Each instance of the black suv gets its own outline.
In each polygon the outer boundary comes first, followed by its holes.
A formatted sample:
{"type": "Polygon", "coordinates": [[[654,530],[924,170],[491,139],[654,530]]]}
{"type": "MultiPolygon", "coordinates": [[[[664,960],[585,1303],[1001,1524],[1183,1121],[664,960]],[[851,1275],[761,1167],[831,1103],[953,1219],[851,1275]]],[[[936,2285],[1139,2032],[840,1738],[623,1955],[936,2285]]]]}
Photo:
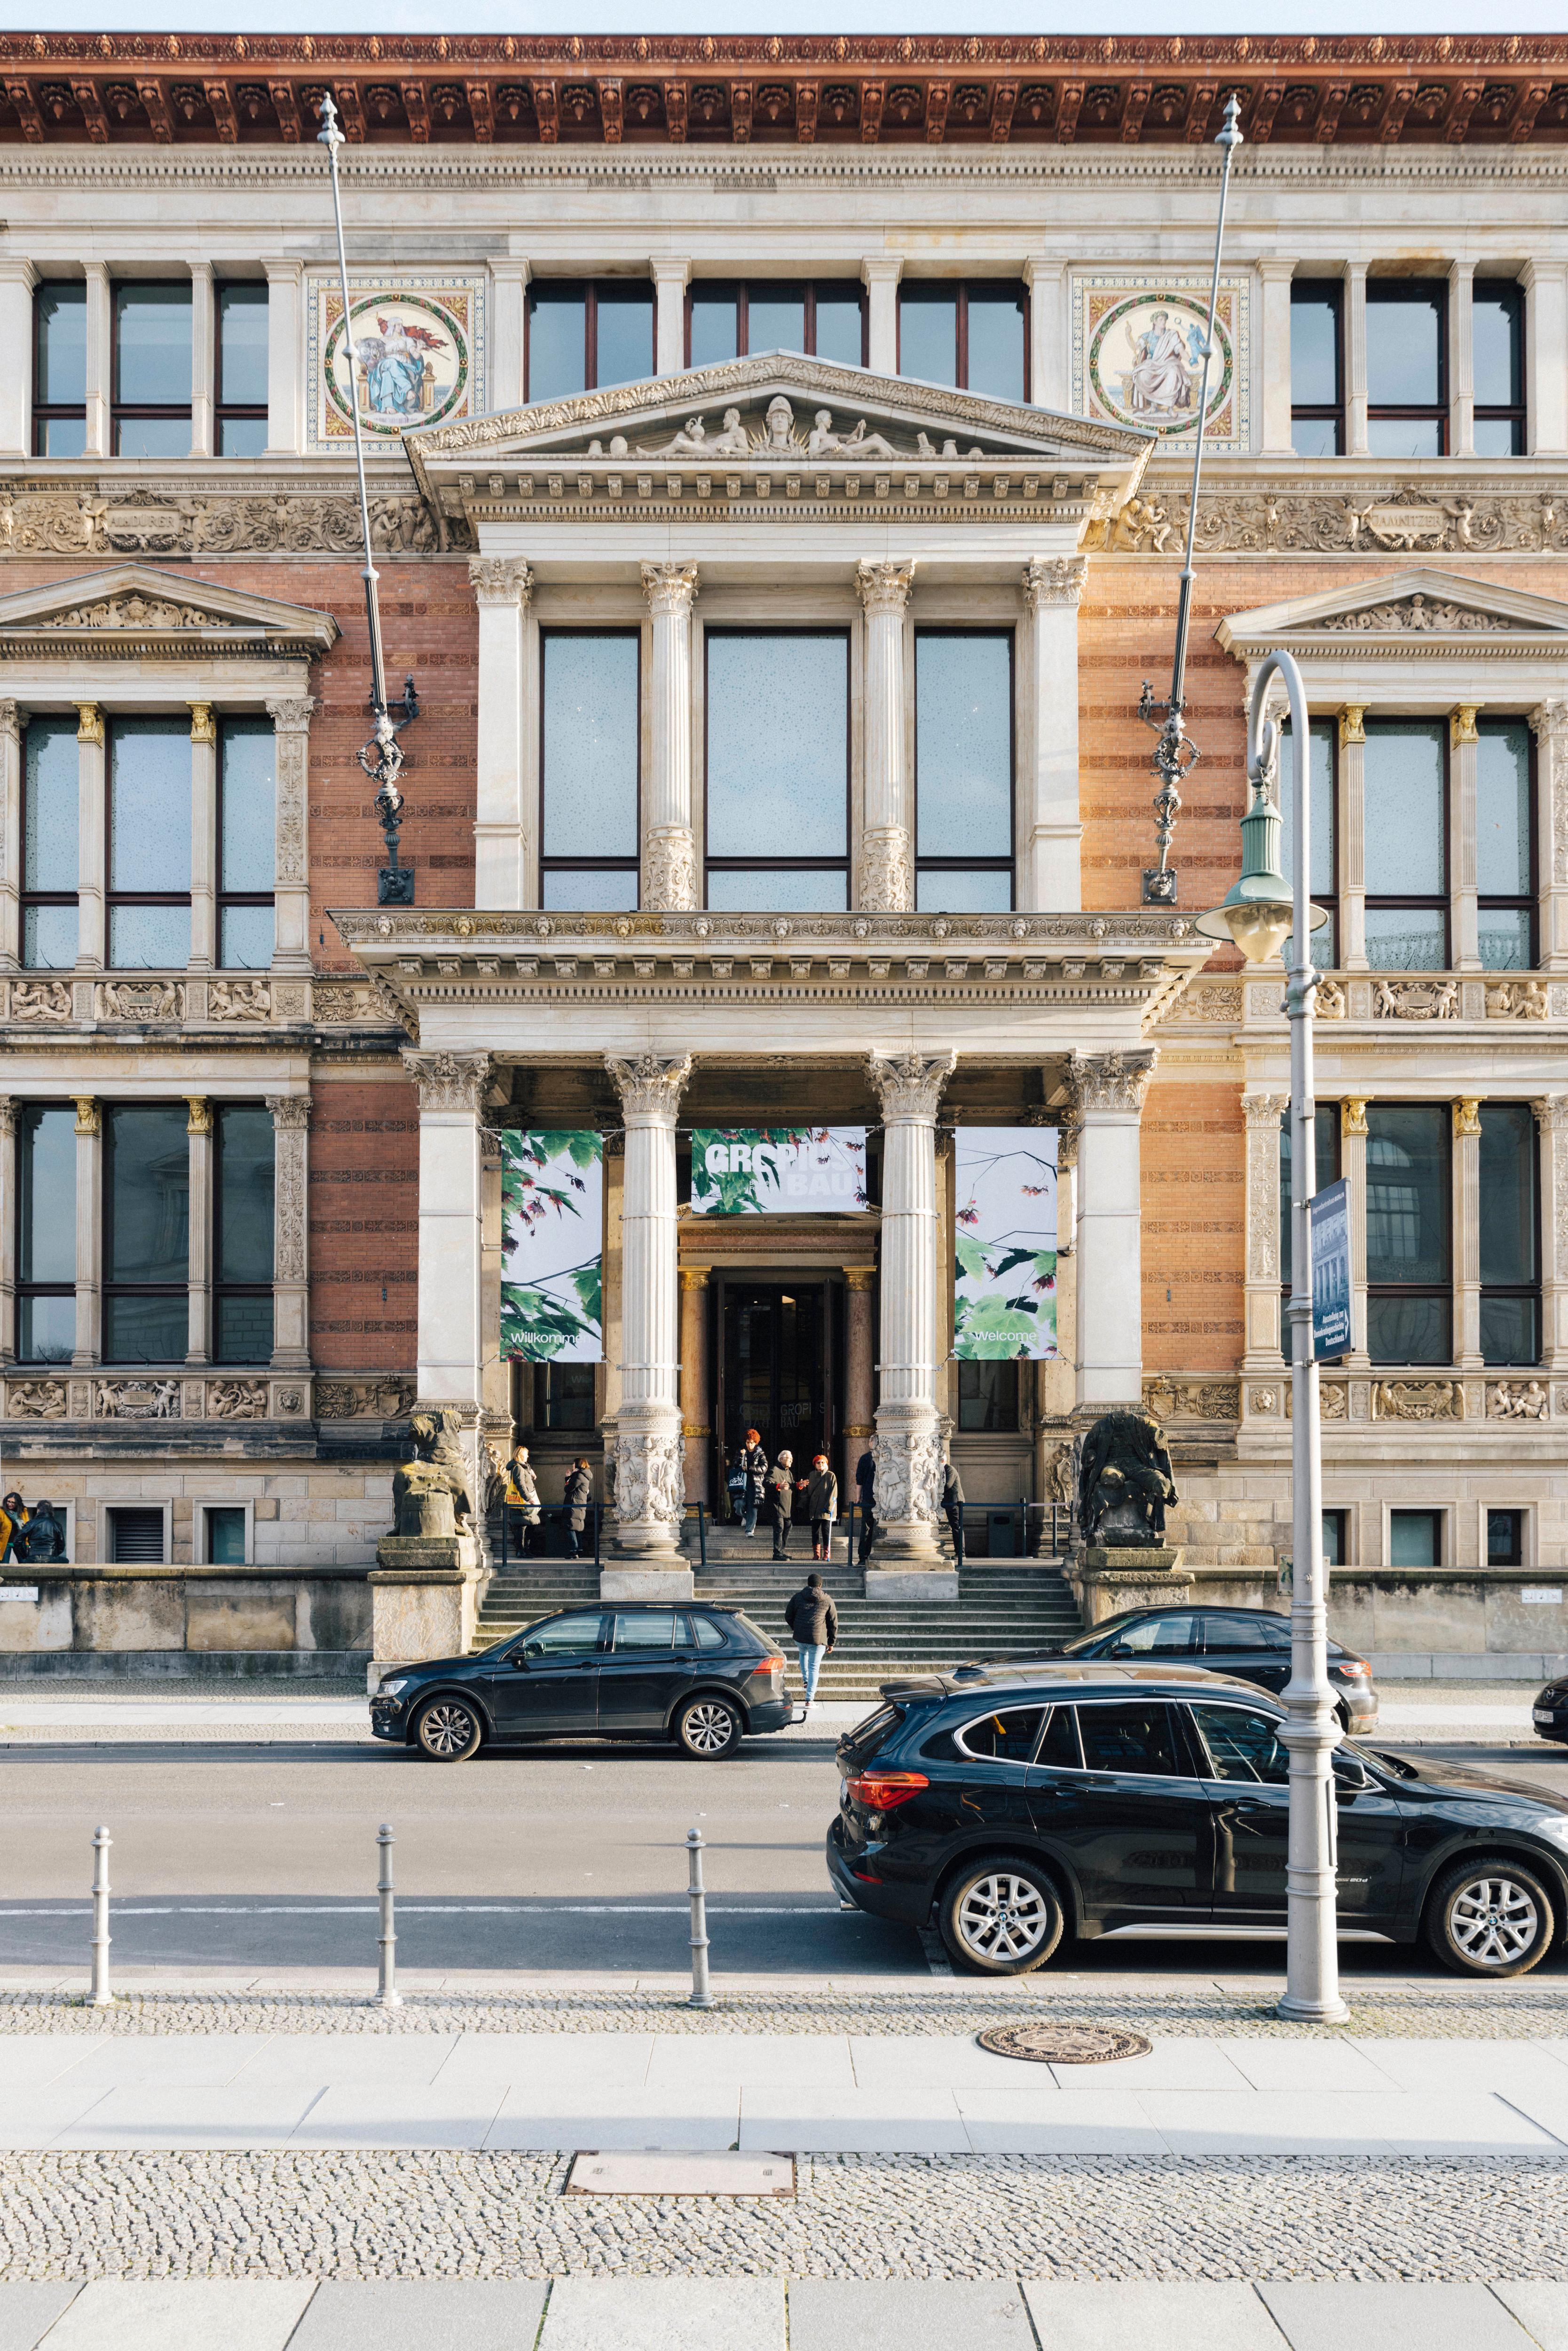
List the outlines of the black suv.
{"type": "Polygon", "coordinates": [[[674,1740],[694,1758],[716,1761],[735,1754],[745,1734],[783,1729],[793,1717],[784,1686],[784,1660],[775,1646],[740,1610],[628,1603],[559,1611],[480,1653],[405,1666],[384,1677],[371,1699],[371,1729],[379,1739],[412,1745],[431,1761],[464,1761],[486,1745],[567,1737],[674,1740]]]}
{"type": "MultiPolygon", "coordinates": [[[[1289,1615],[1267,1610],[1194,1605],[1128,1610],[1108,1618],[1041,1657],[1163,1664],[1191,1663],[1271,1691],[1283,1690],[1291,1673],[1291,1635],[1289,1615]]],[[[1328,1670],[1342,1729],[1361,1737],[1375,1729],[1379,1708],[1367,1662],[1332,1639],[1327,1642],[1328,1670]]],[[[1011,1656],[1004,1662],[1013,1665],[1034,1661],[1011,1656]]]]}
{"type": "MultiPolygon", "coordinates": [[[[947,1948],[960,1967],[995,1975],[1022,1974],[1047,1960],[1065,1935],[1255,1936],[1285,1930],[1289,1811],[1287,1751],[1278,1737],[1283,1708],[1254,1688],[1194,1667],[1113,1666],[1086,1661],[884,1684],[884,1706],[839,1743],[842,1801],[827,1835],[827,1865],[836,1890],[865,1912],[923,1928],[934,1913],[947,1948]]],[[[1427,1947],[1456,1970],[1494,1979],[1524,1973],[1544,1956],[1568,1923],[1568,1798],[1448,1762],[1343,1748],[1333,1754],[1340,1934],[1427,1947]]]]}

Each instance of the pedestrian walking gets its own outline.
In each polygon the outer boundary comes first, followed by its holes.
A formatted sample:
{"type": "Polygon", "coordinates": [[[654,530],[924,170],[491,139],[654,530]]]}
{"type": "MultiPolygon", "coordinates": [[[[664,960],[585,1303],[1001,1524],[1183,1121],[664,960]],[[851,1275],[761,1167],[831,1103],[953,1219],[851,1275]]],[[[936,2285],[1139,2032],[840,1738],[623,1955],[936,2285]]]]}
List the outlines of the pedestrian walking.
{"type": "Polygon", "coordinates": [[[29,1514],[20,1492],[14,1490],[5,1494],[0,1503],[0,1563],[22,1558],[20,1548],[22,1534],[28,1521],[29,1514]]]}
{"type": "Polygon", "coordinates": [[[827,1455],[820,1453],[814,1458],[810,1475],[806,1486],[805,1512],[810,1522],[813,1558],[826,1562],[831,1559],[832,1532],[838,1511],[838,1492],[836,1477],[831,1473],[827,1455]]]}
{"type": "Polygon", "coordinates": [[[813,1702],[822,1659],[834,1648],[838,1635],[838,1622],[835,1605],[824,1590],[821,1576],[813,1572],[788,1603],[784,1615],[787,1626],[797,1642],[807,1711],[813,1702]]]}
{"type": "Polygon", "coordinates": [[[504,1505],[509,1515],[508,1531],[514,1553],[520,1558],[528,1553],[529,1531],[540,1525],[540,1500],[535,1474],[530,1465],[528,1448],[520,1442],[514,1445],[507,1468],[504,1505]]]}
{"type": "Polygon", "coordinates": [[[567,1555],[574,1560],[580,1556],[581,1540],[592,1495],[592,1479],[590,1463],[585,1458],[580,1458],[574,1463],[565,1483],[563,1498],[566,1505],[567,1555]]]}
{"type": "Polygon", "coordinates": [[[869,1448],[861,1455],[856,1466],[855,1476],[861,1519],[858,1555],[859,1566],[864,1567],[876,1536],[874,1483],[875,1467],[873,1452],[869,1448]]]}
{"type": "Polygon", "coordinates": [[[941,1505],[951,1531],[956,1566],[961,1568],[964,1563],[964,1496],[961,1479],[949,1459],[944,1466],[941,1505]]]}
{"type": "Polygon", "coordinates": [[[774,1468],[768,1473],[767,1481],[773,1512],[773,1536],[772,1555],[776,1560],[787,1556],[793,1509],[794,1487],[792,1454],[787,1450],[779,1453],[774,1468]]]}
{"type": "Polygon", "coordinates": [[[739,1458],[744,1479],[743,1514],[743,1534],[748,1538],[754,1536],[763,1500],[768,1471],[767,1455],[761,1445],[758,1430],[747,1429],[739,1458]]]}

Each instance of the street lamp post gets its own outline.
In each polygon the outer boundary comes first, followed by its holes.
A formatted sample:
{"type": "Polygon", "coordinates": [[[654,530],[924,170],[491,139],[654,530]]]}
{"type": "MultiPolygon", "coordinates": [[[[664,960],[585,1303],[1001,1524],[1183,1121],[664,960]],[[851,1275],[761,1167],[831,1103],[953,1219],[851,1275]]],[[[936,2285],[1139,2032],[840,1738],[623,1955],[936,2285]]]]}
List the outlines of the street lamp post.
{"type": "Polygon", "coordinates": [[[1303,2022],[1343,2022],[1348,2013],[1338,1991],[1336,1926],[1336,1816],[1332,1753],[1340,1740],[1327,1674],[1319,1377],[1313,1349],[1309,1203],[1315,1190],[1312,1020],[1317,978],[1311,958],[1310,934],[1328,919],[1310,897],[1311,760],[1306,696],[1299,668],[1290,653],[1274,651],[1264,661],[1253,686],[1249,711],[1247,773],[1252,800],[1241,822],[1244,870],[1221,906],[1198,917],[1197,928],[1207,936],[1231,939],[1249,963],[1263,960],[1290,937],[1287,1001],[1291,1040],[1291,1291],[1287,1311],[1291,1330],[1292,1483],[1291,1676],[1282,1698],[1288,1716],[1281,1735],[1290,1753],[1287,1989],[1276,2012],[1303,2022]],[[1277,673],[1287,691],[1293,747],[1292,885],[1278,872],[1281,821],[1274,791],[1280,748],[1280,725],[1264,715],[1269,688],[1277,673]]]}

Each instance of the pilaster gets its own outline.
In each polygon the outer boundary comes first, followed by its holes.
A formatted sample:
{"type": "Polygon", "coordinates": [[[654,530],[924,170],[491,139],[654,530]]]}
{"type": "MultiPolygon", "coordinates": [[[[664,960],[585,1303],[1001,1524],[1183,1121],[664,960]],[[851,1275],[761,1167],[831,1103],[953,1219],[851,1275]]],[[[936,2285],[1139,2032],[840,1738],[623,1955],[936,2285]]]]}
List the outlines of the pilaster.
{"type": "Polygon", "coordinates": [[[868,290],[868,366],[873,372],[890,377],[898,374],[898,287],[904,265],[902,255],[879,254],[862,258],[862,277],[868,290]]]}
{"type": "Polygon", "coordinates": [[[1349,705],[1341,711],[1338,722],[1340,809],[1341,828],[1340,942],[1342,967],[1348,970],[1368,969],[1365,943],[1364,707],[1349,705]]]}
{"type": "Polygon", "coordinates": [[[17,1240],[16,1144],[17,1102],[9,1094],[0,1095],[0,1363],[13,1361],[16,1343],[16,1296],[17,1240]]]}
{"type": "Polygon", "coordinates": [[[685,361],[685,294],[690,277],[690,261],[685,258],[654,260],[652,266],[655,303],[655,373],[662,377],[684,371],[685,361]]]}
{"type": "Polygon", "coordinates": [[[1293,258],[1270,256],[1256,263],[1260,287],[1261,402],[1261,455],[1266,457],[1287,457],[1293,454],[1291,407],[1292,401],[1291,289],[1295,266],[1293,258]]]}
{"type": "Polygon", "coordinates": [[[23,751],[21,726],[17,705],[8,698],[0,698],[0,972],[20,967],[20,868],[22,850],[23,751]]]}
{"type": "Polygon", "coordinates": [[[1347,449],[1351,455],[1368,455],[1368,406],[1366,331],[1366,263],[1357,260],[1347,265],[1344,275],[1343,319],[1347,449]]]}
{"type": "Polygon", "coordinates": [[[1455,1246],[1453,1251],[1452,1345],[1454,1364],[1464,1373],[1480,1373],[1484,1367],[1480,1337],[1480,1136],[1479,1102],[1473,1097],[1452,1102],[1451,1211],[1455,1246]]]}
{"type": "Polygon", "coordinates": [[[485,557],[471,559],[468,568],[478,615],[478,721],[477,726],[475,903],[477,906],[511,909],[532,904],[528,879],[535,868],[528,811],[534,804],[524,795],[525,738],[538,719],[537,700],[525,692],[525,619],[534,579],[528,563],[520,559],[485,557]]]}
{"type": "Polygon", "coordinates": [[[214,446],[214,375],[215,359],[214,270],[210,260],[190,263],[192,285],[191,325],[192,340],[192,425],[190,455],[193,458],[212,456],[214,446]]]}
{"type": "Polygon", "coordinates": [[[1539,879],[1538,916],[1538,966],[1556,974],[1568,971],[1568,700],[1552,698],[1528,713],[1537,747],[1536,869],[1539,879]]]}
{"type": "Polygon", "coordinates": [[[484,1184],[481,1133],[484,1100],[492,1071],[489,1055],[404,1050],[402,1059],[418,1090],[420,1120],[418,1281],[418,1395],[422,1405],[455,1407],[477,1418],[483,1405],[483,1344],[484,1184]]]}
{"type": "Polygon", "coordinates": [[[1450,434],[1449,454],[1460,457],[1474,455],[1473,260],[1456,260],[1448,268],[1448,350],[1450,434]]]}
{"type": "Polygon", "coordinates": [[[1449,715],[1448,869],[1453,929],[1449,951],[1453,969],[1467,972],[1479,971],[1477,858],[1478,735],[1476,705],[1456,707],[1449,715]]]}
{"type": "Polygon", "coordinates": [[[863,724],[864,815],[860,848],[856,904],[874,911],[907,911],[915,906],[914,815],[905,754],[906,726],[904,622],[915,575],[915,564],[862,559],[856,569],[856,588],[865,611],[863,724]]]}
{"type": "MultiPolygon", "coordinates": [[[[527,258],[510,256],[491,258],[490,266],[492,308],[489,328],[491,389],[490,408],[497,413],[506,413],[525,403],[525,347],[527,290],[531,271],[527,258]]],[[[482,905],[490,903],[481,896],[476,902],[482,905]]]]}
{"type": "Polygon", "coordinates": [[[702,1266],[680,1268],[680,1359],[679,1389],[686,1497],[706,1504],[709,1495],[709,1466],[713,1432],[707,1418],[710,1387],[707,1355],[707,1299],[710,1270],[702,1266]]]}
{"type": "Polygon", "coordinates": [[[1022,911],[1077,911],[1082,907],[1081,822],[1079,757],[1079,609],[1089,569],[1086,558],[1032,558],[1022,573],[1026,649],[1019,733],[1018,904],[1022,911]]]}
{"type": "Polygon", "coordinates": [[[316,702],[311,696],[270,699],[266,705],[274,722],[276,791],[274,970],[309,973],[309,893],[307,852],[307,808],[309,726],[316,702]]]}
{"type": "Polygon", "coordinates": [[[861,1457],[874,1437],[873,1337],[873,1322],[874,1270],[864,1267],[845,1269],[845,1369],[841,1466],[840,1473],[841,1505],[845,1508],[856,1498],[855,1469],[861,1457]]]}
{"type": "Polygon", "coordinates": [[[1366,1163],[1368,1132],[1365,1098],[1347,1097],[1341,1102],[1341,1173],[1347,1183],[1351,1263],[1351,1301],[1352,1349],[1343,1360],[1346,1369],[1364,1374],[1370,1369],[1367,1339],[1366,1163]]]}
{"type": "Polygon", "coordinates": [[[191,852],[191,919],[189,967],[192,972],[210,972],[217,962],[217,736],[213,706],[205,702],[190,704],[192,848],[191,852]]]}
{"type": "Polygon", "coordinates": [[[188,1327],[186,1364],[200,1366],[208,1362],[213,1260],[213,1111],[209,1099],[187,1096],[188,1178],[188,1327]]]}
{"type": "Polygon", "coordinates": [[[9,255],[0,264],[0,348],[11,354],[5,371],[0,375],[0,459],[8,464],[24,458],[31,452],[34,349],[33,298],[38,274],[30,260],[9,255]]]}
{"type": "Polygon", "coordinates": [[[1534,1100],[1531,1106],[1537,1123],[1540,1163],[1542,1321],[1542,1365],[1553,1373],[1568,1372],[1568,1094],[1555,1094],[1534,1100]]]}
{"type": "Polygon", "coordinates": [[[1281,1121],[1289,1105],[1289,1095],[1268,1092],[1244,1095],[1241,1105],[1246,1127],[1245,1352],[1241,1367],[1244,1373],[1264,1373],[1279,1376],[1282,1369],[1281,1302],[1281,1121]]]}
{"type": "Polygon", "coordinates": [[[91,1366],[99,1361],[101,1340],[102,1160],[100,1104],[95,1098],[76,1097],[76,1323],[73,1367],[91,1366]]]}
{"type": "Polygon", "coordinates": [[[1557,259],[1529,260],[1519,275],[1526,294],[1526,384],[1528,446],[1531,455],[1561,455],[1568,453],[1568,264],[1557,259]]]}
{"type": "Polygon", "coordinates": [[[78,705],[78,939],[76,967],[86,972],[103,968],[106,959],[105,855],[106,852],[106,744],[103,714],[94,704],[78,705]]]}
{"type": "MultiPolygon", "coordinates": [[[[938,1395],[938,1247],[936,1119],[943,1091],[956,1064],[954,1051],[929,1056],[913,1050],[895,1057],[868,1055],[867,1074],[881,1104],[883,1126],[881,1249],[880,1401],[875,1413],[876,1510],[880,1532],[876,1557],[928,1579],[941,1574],[936,1531],[940,1504],[943,1425],[938,1395]]],[[[938,1584],[923,1581],[919,1588],[936,1597],[957,1597],[956,1574],[938,1584]]],[[[875,1587],[880,1597],[901,1596],[879,1576],[875,1587]]]]}
{"type": "Polygon", "coordinates": [[[86,412],[84,453],[88,457],[111,455],[110,401],[112,325],[112,291],[108,265],[90,259],[85,264],[86,295],[85,338],[85,392],[86,412]]]}
{"type": "Polygon", "coordinates": [[[274,1343],[271,1363],[275,1369],[303,1370],[309,1364],[308,1212],[308,1137],[312,1099],[308,1092],[266,1098],[275,1128],[274,1343]]]}
{"type": "Polygon", "coordinates": [[[1030,291],[1030,389],[1031,403],[1060,412],[1068,412],[1071,406],[1069,362],[1071,342],[1067,312],[1068,274],[1066,263],[1054,256],[1030,255],[1025,257],[1022,275],[1030,291]]]}
{"type": "Polygon", "coordinates": [[[1158,1056],[1157,1048],[1092,1056],[1074,1054],[1067,1075],[1075,1121],[1080,1124],[1078,1238],[1079,1343],[1078,1408],[1083,1413],[1142,1403],[1141,1206],[1140,1128],[1142,1108],[1158,1056]]]}
{"type": "Polygon", "coordinates": [[[304,364],[302,327],[303,261],[289,259],[268,259],[264,263],[268,290],[267,441],[264,454],[268,459],[297,455],[303,449],[304,364]]]}
{"type": "Polygon", "coordinates": [[[696,565],[645,561],[642,567],[643,585],[653,618],[649,707],[651,754],[642,852],[641,904],[650,911],[688,910],[699,904],[692,800],[692,609],[699,589],[696,565]]]}
{"type": "MultiPolygon", "coordinates": [[[[481,1176],[481,1378],[484,1426],[496,1430],[508,1446],[511,1439],[511,1364],[502,1356],[500,1324],[501,1288],[505,1268],[502,1140],[496,1129],[482,1125],[480,1140],[481,1176]]],[[[476,1532],[484,1535],[482,1510],[476,1519],[476,1532]]]]}
{"type": "Polygon", "coordinates": [[[677,1596],[691,1590],[690,1572],[674,1559],[685,1506],[679,1380],[675,1133],[680,1100],[693,1067],[690,1055],[664,1058],[646,1054],[629,1060],[607,1055],[605,1066],[620,1097],[624,1123],[625,1153],[622,1212],[622,1384],[613,1449],[617,1554],[626,1564],[601,1580],[603,1596],[677,1596]]]}

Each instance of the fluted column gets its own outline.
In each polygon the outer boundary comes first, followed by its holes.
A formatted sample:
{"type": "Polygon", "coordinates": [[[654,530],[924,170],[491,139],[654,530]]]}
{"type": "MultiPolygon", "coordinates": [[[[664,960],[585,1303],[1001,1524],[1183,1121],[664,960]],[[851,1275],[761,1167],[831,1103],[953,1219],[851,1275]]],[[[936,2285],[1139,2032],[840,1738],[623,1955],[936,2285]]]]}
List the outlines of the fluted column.
{"type": "Polygon", "coordinates": [[[1142,1403],[1142,1348],[1140,1122],[1144,1100],[1158,1057],[1156,1049],[1074,1057],[1068,1075],[1075,1118],[1080,1123],[1078,1229],[1079,1328],[1078,1408],[1097,1411],[1142,1403]]]}
{"type": "Polygon", "coordinates": [[[915,564],[863,559],[857,566],[856,585],[865,613],[863,819],[860,850],[857,904],[876,911],[905,911],[915,907],[913,809],[905,757],[906,705],[904,647],[904,620],[914,579],[915,564]]]}
{"type": "Polygon", "coordinates": [[[1367,969],[1364,925],[1365,869],[1364,796],[1364,707],[1347,705],[1339,714],[1341,852],[1339,951],[1343,969],[1367,969]]]}
{"type": "MultiPolygon", "coordinates": [[[[309,1364],[308,1240],[308,1140],[312,1099],[308,1093],[267,1097],[275,1129],[274,1300],[274,1342],[271,1364],[277,1369],[304,1370],[309,1364]]],[[[422,1223],[422,1288],[423,1231],[422,1223]]]]}
{"type": "Polygon", "coordinates": [[[1020,910],[1077,911],[1082,905],[1079,737],[1079,608],[1089,569],[1085,558],[1032,558],[1022,574],[1027,654],[1021,710],[1020,820],[1018,828],[1019,883],[1017,903],[1020,910]]]}
{"type": "Polygon", "coordinates": [[[707,1504],[710,1498],[709,1477],[710,1442],[707,1324],[707,1296],[710,1276],[706,1267],[688,1267],[680,1269],[680,1355],[679,1389],[686,1498],[707,1504]]]}
{"type": "Polygon", "coordinates": [[[73,1367],[88,1367],[99,1361],[101,1335],[101,1272],[102,1252],[101,1186],[102,1154],[100,1104],[94,1097],[76,1097],[76,1321],[73,1367]]]}
{"type": "Polygon", "coordinates": [[[1479,736],[1476,705],[1465,705],[1453,709],[1449,716],[1449,770],[1448,859],[1452,914],[1449,960],[1454,970],[1479,972],[1477,834],[1479,736]]]}
{"type": "Polygon", "coordinates": [[[874,1271],[870,1268],[845,1269],[846,1300],[844,1411],[841,1435],[843,1450],[841,1478],[841,1507],[847,1512],[848,1505],[857,1499],[854,1477],[860,1457],[874,1436],[873,1299],[874,1271]]]}
{"type": "Polygon", "coordinates": [[[691,611],[699,588],[696,565],[645,561],[642,567],[643,583],[653,617],[650,695],[651,758],[642,857],[641,903],[644,909],[667,912],[693,908],[698,902],[692,801],[691,732],[692,723],[691,611]]]}
{"type": "Polygon", "coordinates": [[[309,695],[269,699],[266,707],[274,723],[276,796],[275,835],[275,938],[273,964],[274,971],[308,973],[311,967],[309,931],[309,886],[307,852],[307,824],[309,727],[317,702],[309,695]]]}
{"type": "Polygon", "coordinates": [[[219,949],[216,895],[218,882],[217,820],[217,731],[212,705],[204,702],[190,703],[191,812],[191,921],[188,967],[193,973],[211,971],[218,962],[219,949]]]}
{"type": "Polygon", "coordinates": [[[530,887],[530,819],[535,799],[524,789],[528,739],[537,733],[537,700],[525,693],[525,618],[534,576],[523,559],[486,557],[470,559],[468,569],[478,613],[478,723],[477,726],[475,904],[480,907],[513,909],[536,902],[530,887]]]}
{"type": "Polygon", "coordinates": [[[209,1353],[209,1315],[213,1273],[213,1118],[211,1102],[206,1097],[187,1097],[188,1176],[188,1323],[186,1362],[193,1366],[205,1364],[209,1353]]]}
{"type": "Polygon", "coordinates": [[[1531,709],[1528,716],[1537,747],[1536,860],[1538,881],[1538,967],[1555,973],[1568,970],[1568,700],[1553,698],[1531,709]]]}
{"type": "Polygon", "coordinates": [[[1243,1096],[1241,1104],[1246,1128],[1246,1200],[1245,1349],[1242,1369],[1280,1374],[1282,1358],[1281,1300],[1281,1130],[1282,1114],[1289,1107],[1289,1095],[1265,1092],[1243,1096]]]}
{"type": "Polygon", "coordinates": [[[1479,1374],[1484,1368],[1480,1332],[1480,1146],[1481,1132],[1479,1099],[1471,1097],[1452,1102],[1451,1215],[1453,1237],[1452,1361],[1461,1371],[1479,1374]]]}
{"type": "Polygon", "coordinates": [[[103,714],[96,705],[81,703],[78,706],[78,925],[76,966],[78,970],[102,969],[107,960],[105,878],[106,827],[106,737],[103,714]]]}
{"type": "MultiPolygon", "coordinates": [[[[894,1579],[913,1570],[924,1579],[941,1573],[936,1540],[942,1460],[938,1376],[936,1115],[942,1091],[956,1064],[955,1053],[868,1057],[867,1072],[881,1102],[883,1130],[881,1248],[881,1384],[875,1441],[877,1518],[883,1531],[875,1555],[877,1565],[895,1562],[894,1579]]],[[[951,1575],[949,1592],[921,1583],[935,1596],[957,1597],[956,1575],[951,1575]]],[[[898,1596],[883,1580],[873,1586],[883,1596],[898,1596]]]]}
{"type": "Polygon", "coordinates": [[[17,969],[20,958],[20,882],[22,788],[22,743],[18,705],[11,699],[0,699],[0,970],[17,969]]]}
{"type": "Polygon", "coordinates": [[[601,1588],[605,1596],[665,1596],[691,1592],[690,1570],[676,1560],[675,1546],[682,1531],[685,1499],[678,1381],[678,1269],[676,1212],[676,1116],[692,1065],[689,1054],[666,1059],[645,1053],[631,1061],[609,1055],[605,1065],[621,1098],[625,1142],[622,1227],[622,1386],[614,1447],[615,1550],[625,1565],[609,1570],[601,1588]]]}

